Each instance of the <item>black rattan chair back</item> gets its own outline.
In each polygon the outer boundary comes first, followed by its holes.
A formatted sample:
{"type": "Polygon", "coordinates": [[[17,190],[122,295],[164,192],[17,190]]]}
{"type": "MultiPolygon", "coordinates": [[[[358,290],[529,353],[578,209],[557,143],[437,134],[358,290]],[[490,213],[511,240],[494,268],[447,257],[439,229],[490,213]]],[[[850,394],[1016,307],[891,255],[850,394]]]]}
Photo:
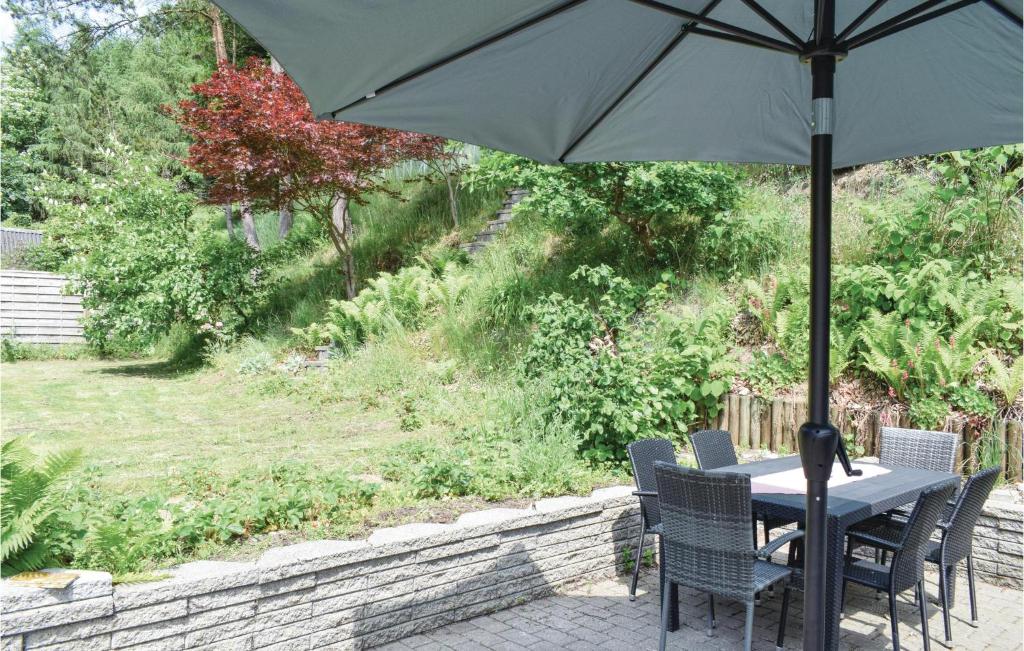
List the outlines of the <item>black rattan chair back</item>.
{"type": "Polygon", "coordinates": [[[948,485],[923,492],[917,501],[904,528],[900,550],[895,553],[891,567],[892,590],[897,593],[915,586],[923,577],[923,563],[928,550],[927,544],[946,505],[954,490],[954,486],[948,485]]]}
{"type": "Polygon", "coordinates": [[[738,461],[730,433],[722,430],[701,430],[690,434],[690,441],[700,469],[705,470],[711,470],[727,466],[736,465],[738,461]]]}
{"type": "Polygon", "coordinates": [[[974,529],[987,499],[998,479],[1000,468],[996,466],[980,471],[969,478],[957,500],[946,527],[942,563],[944,565],[954,564],[964,559],[972,553],[972,542],[974,529]]]}
{"type": "Polygon", "coordinates": [[[755,553],[751,536],[751,493],[749,476],[737,473],[710,473],[656,461],[655,466],[663,529],[665,575],[668,580],[694,589],[744,601],[752,601],[754,594],[754,569],[755,553]]]}
{"type": "MultiPolygon", "coordinates": [[[[644,491],[657,492],[657,481],[655,476],[654,465],[657,460],[672,464],[676,462],[674,447],[672,443],[665,439],[647,439],[631,443],[627,446],[627,450],[638,491],[644,491]]],[[[661,519],[657,497],[641,497],[640,500],[647,528],[661,524],[661,519]]]]}
{"type": "Polygon", "coordinates": [[[941,472],[955,472],[955,460],[958,437],[955,433],[883,427],[880,433],[880,444],[879,461],[882,465],[909,467],[941,472]]]}

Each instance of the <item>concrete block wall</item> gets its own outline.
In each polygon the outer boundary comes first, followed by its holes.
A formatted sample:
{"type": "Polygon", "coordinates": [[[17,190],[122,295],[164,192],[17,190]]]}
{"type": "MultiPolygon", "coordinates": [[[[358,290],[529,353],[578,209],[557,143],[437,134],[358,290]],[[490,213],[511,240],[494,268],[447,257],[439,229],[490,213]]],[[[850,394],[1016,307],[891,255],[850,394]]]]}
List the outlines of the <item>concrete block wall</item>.
{"type": "Polygon", "coordinates": [[[566,497],[540,500],[527,509],[496,509],[465,514],[454,524],[413,524],[374,532],[366,541],[315,541],[269,550],[256,562],[195,561],[175,569],[169,579],[150,583],[112,586],[109,573],[85,571],[66,591],[14,587],[6,580],[1,589],[0,650],[205,649],[358,649],[371,647],[546,595],[564,584],[601,579],[614,575],[624,547],[635,543],[640,517],[630,487],[601,488],[588,497],[566,497]]]}
{"type": "Polygon", "coordinates": [[[1019,588],[1024,587],[1024,506],[1010,497],[1016,487],[1002,491],[995,491],[986,506],[975,530],[974,549],[974,565],[979,579],[991,583],[1019,588]]]}
{"type": "MultiPolygon", "coordinates": [[[[166,581],[112,587],[109,573],[85,572],[65,591],[13,587],[7,580],[0,586],[0,651],[29,649],[98,651],[104,649],[358,649],[372,647],[543,596],[568,583],[593,581],[615,575],[625,547],[634,545],[638,530],[638,510],[629,486],[600,489],[588,497],[564,497],[540,500],[527,509],[495,509],[465,514],[454,524],[413,524],[377,531],[362,541],[314,541],[268,550],[255,562],[194,561],[175,569],[166,581]]],[[[975,562],[980,580],[1021,587],[1024,506],[996,492],[991,499],[975,532],[975,562]]]]}

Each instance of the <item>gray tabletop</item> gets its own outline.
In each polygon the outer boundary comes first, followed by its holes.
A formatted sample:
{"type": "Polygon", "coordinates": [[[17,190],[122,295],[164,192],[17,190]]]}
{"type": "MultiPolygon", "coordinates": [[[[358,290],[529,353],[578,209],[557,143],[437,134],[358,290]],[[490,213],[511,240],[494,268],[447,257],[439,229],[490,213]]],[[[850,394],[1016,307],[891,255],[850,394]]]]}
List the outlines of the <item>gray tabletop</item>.
{"type": "MultiPolygon", "coordinates": [[[[959,483],[959,478],[955,474],[904,467],[882,466],[890,469],[890,473],[866,478],[829,488],[828,503],[828,514],[846,526],[905,504],[914,502],[922,492],[931,488],[951,483],[959,483]]],[[[799,456],[793,455],[768,460],[719,468],[714,472],[732,472],[745,474],[755,477],[799,468],[801,464],[799,456]]],[[[792,513],[805,510],[806,495],[802,494],[756,493],[751,496],[756,510],[780,510],[792,513]]]]}

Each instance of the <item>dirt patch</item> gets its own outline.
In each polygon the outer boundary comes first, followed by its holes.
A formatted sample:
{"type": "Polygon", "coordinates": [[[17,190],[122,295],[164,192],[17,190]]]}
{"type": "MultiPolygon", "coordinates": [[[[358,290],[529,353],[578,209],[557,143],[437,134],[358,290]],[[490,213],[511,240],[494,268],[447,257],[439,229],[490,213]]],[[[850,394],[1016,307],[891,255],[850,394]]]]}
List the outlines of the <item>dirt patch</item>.
{"type": "Polygon", "coordinates": [[[447,524],[454,523],[463,513],[499,508],[526,509],[535,501],[528,498],[514,498],[497,501],[488,501],[479,497],[464,497],[453,499],[402,507],[376,513],[364,522],[364,533],[353,536],[358,538],[368,536],[373,529],[398,526],[416,522],[425,522],[447,524]]]}

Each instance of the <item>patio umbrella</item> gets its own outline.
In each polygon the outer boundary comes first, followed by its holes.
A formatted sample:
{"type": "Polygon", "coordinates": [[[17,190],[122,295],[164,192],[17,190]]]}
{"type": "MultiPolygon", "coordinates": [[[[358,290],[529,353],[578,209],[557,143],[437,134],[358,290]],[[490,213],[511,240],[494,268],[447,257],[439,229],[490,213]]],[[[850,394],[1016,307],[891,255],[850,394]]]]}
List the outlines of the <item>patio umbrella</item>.
{"type": "Polygon", "coordinates": [[[516,153],[544,162],[687,160],[781,163],[811,165],[811,315],[808,423],[800,429],[800,451],[808,484],[804,648],[836,647],[835,622],[824,622],[827,482],[836,452],[844,460],[839,436],[828,420],[828,364],[832,169],[887,159],[1022,141],[1022,10],[1019,0],[672,0],[301,0],[214,0],[279,60],[321,117],[424,132],[516,153]]]}

